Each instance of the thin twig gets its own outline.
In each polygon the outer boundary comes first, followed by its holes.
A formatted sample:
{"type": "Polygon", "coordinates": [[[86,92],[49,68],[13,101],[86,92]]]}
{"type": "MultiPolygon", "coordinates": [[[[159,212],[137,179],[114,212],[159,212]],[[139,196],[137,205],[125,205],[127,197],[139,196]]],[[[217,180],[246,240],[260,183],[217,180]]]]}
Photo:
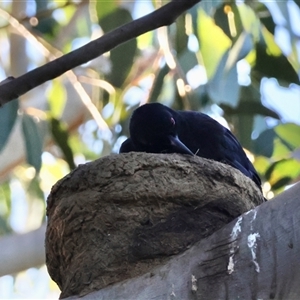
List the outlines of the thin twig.
{"type": "Polygon", "coordinates": [[[0,104],[2,105],[24,94],[30,90],[49,80],[53,79],[72,69],[97,57],[123,43],[140,35],[163,26],[167,26],[171,24],[185,11],[193,6],[202,0],[172,0],[172,1],[155,11],[143,17],[126,24],[108,33],[84,46],[48,63],[25,74],[9,81],[0,87],[0,104]]]}

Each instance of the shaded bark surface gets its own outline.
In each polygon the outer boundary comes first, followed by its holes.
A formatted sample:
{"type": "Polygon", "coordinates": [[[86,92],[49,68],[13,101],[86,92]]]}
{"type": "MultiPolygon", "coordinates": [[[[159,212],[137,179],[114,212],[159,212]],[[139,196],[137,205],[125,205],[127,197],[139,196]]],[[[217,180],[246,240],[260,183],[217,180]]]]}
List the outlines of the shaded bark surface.
{"type": "Polygon", "coordinates": [[[49,273],[62,291],[61,298],[73,295],[83,295],[111,284],[149,272],[156,266],[167,262],[171,256],[181,253],[203,238],[208,236],[238,216],[263,202],[263,197],[253,182],[237,170],[220,163],[193,156],[137,153],[128,153],[120,155],[111,155],[90,163],[80,166],[54,186],[47,202],[46,261],[49,273]]]}

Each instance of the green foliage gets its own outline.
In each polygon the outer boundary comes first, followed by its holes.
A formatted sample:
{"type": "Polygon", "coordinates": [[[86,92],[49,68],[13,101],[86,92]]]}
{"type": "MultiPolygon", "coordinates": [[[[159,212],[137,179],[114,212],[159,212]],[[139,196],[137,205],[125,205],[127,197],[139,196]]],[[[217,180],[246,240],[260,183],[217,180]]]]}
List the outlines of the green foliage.
{"type": "Polygon", "coordinates": [[[0,237],[5,234],[10,233],[12,230],[9,223],[9,218],[11,211],[11,192],[10,188],[9,183],[8,181],[1,183],[0,190],[0,237]]]}
{"type": "Polygon", "coordinates": [[[270,167],[266,170],[265,175],[266,180],[269,182],[273,190],[276,190],[281,189],[286,185],[291,182],[292,179],[297,178],[300,174],[300,163],[298,160],[290,158],[291,159],[283,159],[276,162],[270,165],[270,167]]]}
{"type": "Polygon", "coordinates": [[[54,118],[51,118],[50,122],[52,135],[54,140],[60,148],[63,154],[65,159],[69,166],[70,170],[74,169],[75,165],[73,156],[73,152],[69,144],[68,140],[69,136],[68,132],[61,123],[60,121],[54,118]]]}
{"type": "MultiPolygon", "coordinates": [[[[281,103],[288,103],[293,91],[300,90],[299,34],[293,30],[300,20],[292,20],[288,5],[294,5],[293,10],[300,8],[300,1],[271,1],[262,3],[256,0],[234,1],[211,0],[202,2],[183,14],[171,26],[146,33],[115,48],[101,57],[77,68],[18,99],[0,107],[0,236],[13,231],[12,215],[13,207],[20,199],[24,201],[22,227],[24,232],[36,228],[45,220],[45,199],[53,184],[81,163],[112,153],[117,153],[121,143],[128,135],[129,118],[133,110],[140,104],[159,101],[176,109],[191,109],[223,117],[245,148],[252,153],[254,164],[262,179],[266,197],[271,197],[300,178],[300,121],[294,123],[275,106],[266,103],[266,92],[263,84],[271,78],[286,89],[281,103]],[[275,37],[278,31],[277,19],[269,5],[275,6],[284,20],[279,27],[284,29],[287,37],[284,50],[275,37]]],[[[150,4],[158,8],[160,1],[121,1],[117,0],[101,1],[84,1],[36,0],[27,2],[27,9],[17,14],[11,11],[12,4],[17,7],[22,1],[1,1],[0,7],[11,15],[9,19],[1,18],[0,53],[0,74],[19,76],[29,70],[68,52],[134,19],[134,13],[146,14],[150,4]],[[12,49],[9,38],[13,35],[26,41],[26,49],[12,49]],[[20,57],[24,58],[24,67],[20,66],[20,57]],[[18,22],[10,23],[15,15],[18,22]]],[[[295,110],[299,107],[300,96],[295,102],[295,110]]],[[[273,90],[272,97],[277,98],[277,92],[273,90]]]]}
{"type": "MultiPolygon", "coordinates": [[[[118,88],[120,88],[124,82],[128,75],[128,74],[132,67],[137,47],[136,38],[121,45],[114,49],[110,53],[110,58],[112,66],[112,69],[107,79],[111,84],[118,88]]],[[[133,20],[130,13],[128,10],[120,8],[116,8],[103,16],[101,9],[101,14],[98,15],[100,27],[105,31],[103,32],[107,32],[133,20]]]]}
{"type": "Polygon", "coordinates": [[[12,129],[14,125],[17,118],[17,114],[19,107],[19,101],[17,100],[13,100],[4,106],[0,108],[0,129],[1,127],[0,136],[0,152],[6,144],[7,141],[10,135],[12,129]]]}
{"type": "Polygon", "coordinates": [[[52,84],[52,88],[49,91],[47,96],[48,100],[49,108],[51,115],[55,118],[60,118],[63,112],[65,106],[67,95],[66,90],[64,86],[61,82],[57,80],[53,80],[52,84]]]}
{"type": "MultiPolygon", "coordinates": [[[[21,132],[18,138],[25,147],[26,164],[20,166],[20,157],[8,166],[18,165],[14,170],[14,178],[21,181],[30,206],[39,205],[54,183],[81,163],[118,151],[121,143],[128,135],[129,116],[134,109],[142,103],[159,101],[176,109],[192,109],[224,117],[245,148],[253,153],[255,165],[263,180],[269,184],[273,193],[281,191],[285,186],[299,179],[300,124],[282,122],[280,111],[265,105],[263,81],[274,77],[280,86],[285,86],[287,92],[299,87],[300,66],[296,35],[293,31],[286,1],[275,3],[285,20],[285,28],[290,40],[290,52],[283,51],[277,43],[275,37],[277,25],[268,5],[255,1],[214,1],[203,1],[182,15],[171,26],[147,33],[118,46],[102,57],[80,67],[68,74],[52,81],[36,99],[16,100],[0,108],[0,152],[7,144],[14,124],[20,118],[21,132]]],[[[142,10],[151,3],[156,7],[157,2],[119,1],[90,1],[88,11],[85,3],[65,1],[36,1],[38,24],[33,27],[28,34],[20,33],[28,42],[28,51],[24,52],[27,68],[39,65],[62,54],[56,50],[68,52],[98,36],[134,20],[134,6],[138,3],[142,10]],[[31,33],[36,39],[30,38],[31,33]]],[[[3,191],[0,195],[0,207],[6,207],[0,215],[0,231],[9,231],[10,200],[10,180],[3,182],[3,191]]],[[[0,60],[0,68],[9,73],[7,64],[0,60]]],[[[3,178],[7,178],[12,169],[3,170],[0,166],[0,172],[7,172],[3,178]]],[[[8,42],[0,36],[4,45],[8,42]]],[[[14,63],[12,52],[11,69],[14,63]]],[[[295,1],[297,7],[300,1],[295,1]]]]}
{"type": "MultiPolygon", "coordinates": [[[[199,41],[200,48],[199,57],[200,55],[199,63],[204,65],[208,78],[211,79],[215,73],[226,51],[230,48],[231,44],[230,38],[226,35],[222,29],[214,23],[213,19],[206,14],[202,9],[199,9],[198,14],[198,21],[197,34],[199,41]],[[215,37],[212,39],[211,37],[215,37]]],[[[224,64],[224,62],[221,63],[224,64]]]]}
{"type": "MultiPolygon", "coordinates": [[[[36,27],[35,25],[35,30],[37,30],[45,36],[52,38],[54,37],[57,27],[58,24],[54,18],[46,14],[46,16],[40,19],[37,25],[36,27]]],[[[36,8],[37,15],[42,14],[47,11],[49,3],[49,1],[45,0],[35,0],[36,8]]]]}
{"type": "Polygon", "coordinates": [[[269,158],[269,163],[264,165],[263,172],[266,181],[268,181],[274,191],[283,189],[282,188],[286,185],[296,179],[300,174],[300,160],[294,157],[294,153],[300,148],[300,126],[290,123],[276,125],[274,128],[268,129],[262,132],[255,142],[255,153],[269,158]]]}
{"type": "Polygon", "coordinates": [[[26,150],[26,157],[27,163],[33,166],[36,170],[36,172],[39,172],[41,168],[42,162],[41,157],[43,150],[43,139],[39,130],[38,126],[32,117],[28,115],[24,114],[22,117],[22,129],[24,137],[26,150]]]}
{"type": "Polygon", "coordinates": [[[170,71],[169,67],[166,64],[164,67],[159,70],[157,75],[156,75],[154,83],[152,88],[151,93],[149,97],[149,102],[156,102],[159,97],[160,93],[161,94],[163,86],[164,86],[164,79],[165,77],[170,71]]]}
{"type": "Polygon", "coordinates": [[[292,83],[300,84],[299,78],[295,70],[289,62],[287,58],[283,54],[277,55],[268,54],[268,49],[264,46],[257,44],[256,47],[256,61],[253,70],[255,78],[260,80],[264,77],[273,77],[277,79],[282,86],[288,86],[292,83]]]}
{"type": "Polygon", "coordinates": [[[104,4],[100,1],[96,1],[96,11],[98,19],[100,20],[104,17],[108,15],[119,8],[119,0],[111,0],[104,4]]]}
{"type": "Polygon", "coordinates": [[[283,141],[284,141],[291,151],[295,150],[298,148],[300,148],[300,127],[295,124],[289,123],[285,124],[282,124],[275,127],[274,129],[279,138],[283,141]]]}

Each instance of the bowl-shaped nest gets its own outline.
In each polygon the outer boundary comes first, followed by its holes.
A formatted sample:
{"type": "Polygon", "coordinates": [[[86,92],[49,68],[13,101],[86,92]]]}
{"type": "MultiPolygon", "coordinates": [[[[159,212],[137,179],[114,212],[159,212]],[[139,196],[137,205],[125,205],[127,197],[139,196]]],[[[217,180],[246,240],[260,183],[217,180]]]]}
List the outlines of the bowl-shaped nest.
{"type": "Polygon", "coordinates": [[[108,156],[80,166],[53,186],[47,202],[46,262],[50,276],[62,290],[61,299],[73,295],[83,295],[106,286],[147,272],[159,264],[163,263],[173,255],[181,253],[196,242],[212,233],[238,216],[263,202],[264,198],[256,185],[239,171],[221,163],[197,157],[197,156],[136,153],[108,156]]]}

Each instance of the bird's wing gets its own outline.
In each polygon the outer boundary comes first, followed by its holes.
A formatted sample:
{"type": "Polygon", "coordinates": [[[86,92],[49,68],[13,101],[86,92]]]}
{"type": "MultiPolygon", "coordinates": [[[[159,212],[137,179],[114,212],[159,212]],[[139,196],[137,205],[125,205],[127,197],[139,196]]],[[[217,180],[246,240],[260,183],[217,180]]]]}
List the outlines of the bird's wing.
{"type": "Polygon", "coordinates": [[[259,186],[261,185],[261,181],[254,167],[248,158],[242,147],[238,141],[232,133],[226,128],[224,128],[224,138],[225,138],[222,144],[225,150],[224,152],[225,154],[224,158],[225,156],[226,163],[227,163],[238,169],[247,176],[249,177],[259,186]]]}

